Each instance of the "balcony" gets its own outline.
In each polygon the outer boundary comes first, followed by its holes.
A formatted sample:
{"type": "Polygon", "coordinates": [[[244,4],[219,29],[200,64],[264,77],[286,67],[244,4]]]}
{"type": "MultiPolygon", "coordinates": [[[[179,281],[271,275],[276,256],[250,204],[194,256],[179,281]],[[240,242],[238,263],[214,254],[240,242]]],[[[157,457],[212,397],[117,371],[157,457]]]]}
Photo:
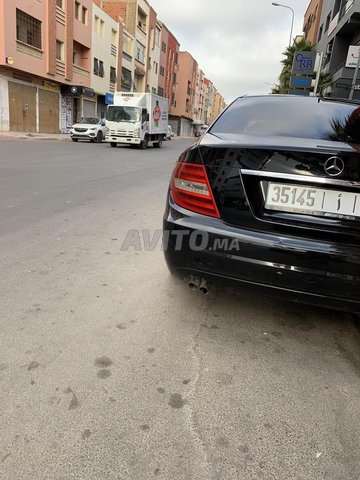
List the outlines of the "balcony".
{"type": "Polygon", "coordinates": [[[360,24],[360,0],[348,0],[334,19],[331,25],[332,31],[329,27],[329,37],[333,36],[341,32],[342,36],[343,35],[353,36],[354,30],[355,28],[359,28],[360,24]]]}
{"type": "Polygon", "coordinates": [[[357,4],[360,3],[356,0],[348,0],[343,6],[340,12],[339,13],[339,19],[342,19],[349,11],[349,10],[357,4]]]}
{"type": "Polygon", "coordinates": [[[342,62],[341,64],[337,66],[334,73],[332,78],[333,82],[336,82],[342,79],[352,80],[354,75],[354,68],[350,68],[346,67],[346,62],[342,62]]]}
{"type": "Polygon", "coordinates": [[[86,78],[90,78],[90,72],[87,70],[74,64],[73,67],[73,73],[76,74],[77,74],[86,78]]]}
{"type": "Polygon", "coordinates": [[[16,48],[18,52],[25,54],[37,59],[41,60],[43,56],[43,51],[40,49],[33,46],[20,41],[21,40],[17,40],[17,46],[16,48]]]}

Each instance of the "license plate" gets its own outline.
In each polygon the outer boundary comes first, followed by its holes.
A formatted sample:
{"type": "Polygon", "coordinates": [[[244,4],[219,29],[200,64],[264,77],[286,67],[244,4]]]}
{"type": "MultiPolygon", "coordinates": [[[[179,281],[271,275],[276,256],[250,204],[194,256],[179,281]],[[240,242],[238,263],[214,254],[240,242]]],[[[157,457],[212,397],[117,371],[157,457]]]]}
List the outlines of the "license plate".
{"type": "Polygon", "coordinates": [[[265,207],[267,209],[280,211],[314,215],[319,216],[337,217],[360,218],[360,192],[356,193],[297,185],[284,184],[280,184],[269,182],[265,207]]]}

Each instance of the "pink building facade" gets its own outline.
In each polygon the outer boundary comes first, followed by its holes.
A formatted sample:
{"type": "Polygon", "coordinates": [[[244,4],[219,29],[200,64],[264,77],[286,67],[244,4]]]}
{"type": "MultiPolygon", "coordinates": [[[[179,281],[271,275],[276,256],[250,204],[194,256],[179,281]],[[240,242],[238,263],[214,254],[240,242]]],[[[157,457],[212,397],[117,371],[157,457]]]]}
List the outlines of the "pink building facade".
{"type": "Polygon", "coordinates": [[[73,122],[83,115],[94,113],[92,97],[91,80],[92,0],[4,0],[0,0],[0,131],[53,132],[66,131],[73,122]]]}
{"type": "Polygon", "coordinates": [[[198,66],[197,62],[188,51],[180,51],[178,55],[178,61],[179,63],[177,75],[177,88],[175,102],[171,114],[170,121],[173,131],[180,135],[189,136],[193,136],[195,133],[193,121],[194,117],[194,105],[196,90],[196,85],[198,66]]]}

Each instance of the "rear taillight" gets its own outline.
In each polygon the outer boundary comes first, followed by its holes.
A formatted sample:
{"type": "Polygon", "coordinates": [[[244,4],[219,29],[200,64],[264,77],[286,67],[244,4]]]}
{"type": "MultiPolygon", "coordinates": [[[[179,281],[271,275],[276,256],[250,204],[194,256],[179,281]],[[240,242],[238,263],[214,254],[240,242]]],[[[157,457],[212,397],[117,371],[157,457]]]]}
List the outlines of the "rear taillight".
{"type": "Polygon", "coordinates": [[[208,180],[205,168],[203,165],[178,162],[175,168],[171,179],[170,190],[175,203],[182,207],[195,212],[218,218],[220,217],[208,180]]]}

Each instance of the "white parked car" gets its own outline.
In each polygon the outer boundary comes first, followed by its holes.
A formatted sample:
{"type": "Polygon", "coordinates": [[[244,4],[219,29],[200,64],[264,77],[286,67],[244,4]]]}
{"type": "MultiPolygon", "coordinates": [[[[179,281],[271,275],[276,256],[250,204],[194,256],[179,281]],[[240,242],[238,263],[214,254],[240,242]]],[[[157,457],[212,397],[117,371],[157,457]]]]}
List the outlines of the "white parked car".
{"type": "Polygon", "coordinates": [[[90,140],[93,144],[94,142],[101,143],[105,137],[107,129],[105,125],[105,119],[98,118],[94,117],[88,118],[83,118],[77,123],[72,126],[70,130],[70,134],[72,142],[76,142],[79,140],[90,140]]]}
{"type": "Polygon", "coordinates": [[[169,124],[168,127],[167,133],[165,139],[167,140],[171,140],[172,136],[173,138],[175,134],[174,133],[172,130],[171,126],[169,124]]]}

